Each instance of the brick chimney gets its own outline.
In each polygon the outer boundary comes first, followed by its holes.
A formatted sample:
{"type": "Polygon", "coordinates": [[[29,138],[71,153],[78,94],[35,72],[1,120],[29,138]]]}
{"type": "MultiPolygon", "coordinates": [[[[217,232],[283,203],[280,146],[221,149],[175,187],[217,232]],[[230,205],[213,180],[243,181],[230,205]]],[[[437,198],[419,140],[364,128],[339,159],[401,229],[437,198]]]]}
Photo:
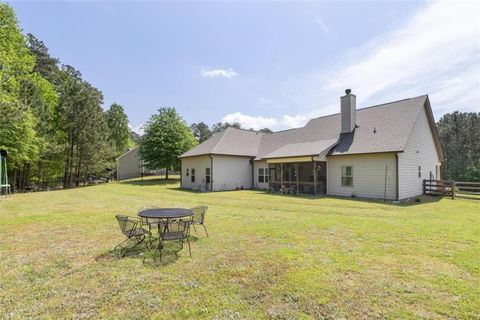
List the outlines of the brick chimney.
{"type": "Polygon", "coordinates": [[[340,97],[341,103],[341,133],[348,133],[352,132],[355,128],[356,122],[356,96],[351,93],[351,89],[345,89],[345,96],[340,97]]]}

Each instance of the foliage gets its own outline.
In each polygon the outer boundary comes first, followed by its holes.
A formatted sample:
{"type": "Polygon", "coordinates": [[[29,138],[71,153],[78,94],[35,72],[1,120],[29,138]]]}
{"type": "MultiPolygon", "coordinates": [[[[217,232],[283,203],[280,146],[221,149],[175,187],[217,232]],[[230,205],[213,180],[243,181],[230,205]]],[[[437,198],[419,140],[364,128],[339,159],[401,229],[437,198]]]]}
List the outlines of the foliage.
{"type": "Polygon", "coordinates": [[[113,103],[110,107],[106,112],[106,118],[109,131],[109,140],[114,143],[115,153],[114,152],[115,157],[114,158],[118,157],[126,151],[130,143],[130,130],[128,126],[128,118],[124,111],[123,107],[119,104],[113,103]]]}
{"type": "Polygon", "coordinates": [[[437,124],[438,131],[442,147],[446,160],[442,167],[443,171],[442,176],[446,179],[460,181],[475,181],[480,182],[480,113],[462,113],[457,111],[453,113],[446,114],[441,118],[437,124]]]}
{"type": "Polygon", "coordinates": [[[0,3],[0,90],[0,102],[10,102],[14,103],[18,101],[20,90],[20,83],[23,78],[28,76],[32,72],[35,63],[35,59],[26,46],[26,41],[19,28],[13,9],[7,4],[0,3]]]}
{"type": "Polygon", "coordinates": [[[191,131],[192,129],[193,134],[199,143],[201,143],[205,141],[211,137],[212,136],[212,132],[209,128],[204,122],[201,122],[197,123],[193,123],[190,127],[191,131]]]}
{"type": "Polygon", "coordinates": [[[5,149],[8,153],[8,159],[11,168],[22,163],[35,160],[37,158],[39,150],[38,149],[37,140],[35,129],[35,119],[32,113],[27,108],[22,105],[9,102],[0,102],[0,117],[1,121],[0,130],[0,149],[5,149]]]}
{"type": "MultiPolygon", "coordinates": [[[[230,127],[238,129],[243,129],[241,125],[237,123],[220,122],[213,124],[210,129],[203,121],[198,123],[193,123],[190,127],[195,137],[199,143],[201,143],[208,139],[213,135],[223,131],[230,127]]],[[[257,132],[266,133],[273,133],[272,129],[266,128],[261,129],[257,132]]],[[[254,129],[250,128],[249,131],[255,131],[254,129]]]]}
{"type": "Polygon", "coordinates": [[[103,174],[107,168],[112,168],[115,155],[125,150],[129,140],[128,120],[120,106],[114,106],[107,115],[102,108],[103,98],[101,92],[82,79],[81,73],[71,66],[64,66],[60,69],[58,59],[51,57],[45,44],[30,33],[25,37],[21,32],[13,10],[8,4],[0,4],[0,104],[1,108],[0,143],[1,147],[7,149],[10,173],[13,188],[22,190],[33,183],[40,187],[58,183],[61,178],[64,186],[77,186],[91,175],[103,174]]]}
{"type": "Polygon", "coordinates": [[[168,169],[179,169],[180,163],[179,156],[193,147],[196,143],[195,138],[189,128],[178,114],[174,108],[160,108],[157,114],[151,116],[145,127],[145,133],[142,137],[140,147],[140,153],[141,157],[145,162],[146,169],[150,169],[167,168],[167,173],[166,177],[168,180],[168,169]]]}
{"type": "Polygon", "coordinates": [[[48,49],[44,43],[29,32],[27,35],[27,46],[31,53],[35,55],[36,61],[34,71],[41,75],[44,78],[51,82],[55,83],[55,76],[59,70],[58,66],[59,60],[50,56],[48,49]]]}
{"type": "Polygon", "coordinates": [[[274,132],[270,129],[268,128],[265,128],[258,130],[258,132],[263,133],[272,133],[274,132]]]}
{"type": "Polygon", "coordinates": [[[232,124],[227,122],[223,123],[222,122],[218,122],[213,125],[211,130],[212,132],[212,134],[216,134],[230,127],[236,128],[237,129],[241,129],[241,125],[238,123],[232,123],[232,124]]]}

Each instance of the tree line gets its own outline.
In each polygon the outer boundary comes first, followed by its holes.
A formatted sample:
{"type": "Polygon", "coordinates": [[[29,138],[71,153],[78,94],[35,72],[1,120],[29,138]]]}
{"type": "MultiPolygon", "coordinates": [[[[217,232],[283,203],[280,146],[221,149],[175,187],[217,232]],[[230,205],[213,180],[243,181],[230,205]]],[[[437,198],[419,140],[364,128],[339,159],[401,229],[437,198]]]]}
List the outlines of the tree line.
{"type": "MultiPolygon", "coordinates": [[[[92,179],[111,175],[115,167],[116,158],[136,144],[140,144],[140,154],[145,161],[147,169],[167,168],[167,178],[169,169],[178,169],[180,162],[177,156],[229,127],[242,129],[239,123],[225,123],[219,122],[209,126],[203,122],[193,123],[189,127],[174,108],[160,108],[145,125],[145,134],[140,136],[129,129],[128,118],[121,105],[114,103],[104,112],[102,92],[83,78],[81,72],[70,65],[61,64],[59,60],[51,56],[46,45],[32,34],[22,35],[13,9],[7,4],[0,4],[0,149],[7,150],[10,181],[14,190],[24,190],[34,185],[41,189],[51,186],[75,187],[92,179]]],[[[480,113],[462,113],[457,111],[443,116],[437,124],[442,147],[447,160],[442,165],[442,177],[449,180],[480,181],[480,113]]],[[[271,133],[271,129],[265,128],[259,132],[271,133]]]]}
{"type": "MultiPolygon", "coordinates": [[[[198,123],[193,123],[190,127],[196,139],[200,143],[206,140],[215,134],[220,132],[228,128],[228,127],[232,127],[238,129],[245,129],[238,123],[218,122],[214,124],[210,127],[202,121],[198,123]]],[[[256,131],[266,133],[272,133],[273,131],[268,128],[264,128],[259,130],[255,130],[250,127],[249,131],[256,131]]]]}
{"type": "Polygon", "coordinates": [[[44,43],[31,34],[23,35],[20,29],[13,9],[7,4],[0,4],[0,149],[7,150],[10,181],[13,189],[23,190],[33,185],[41,187],[60,184],[66,187],[76,186],[93,176],[106,175],[114,166],[115,158],[133,144],[127,118],[122,106],[113,103],[107,111],[102,110],[103,98],[102,92],[82,78],[82,74],[72,66],[61,64],[59,60],[50,56],[48,49],[44,43]]]}
{"type": "Polygon", "coordinates": [[[458,181],[480,182],[480,113],[470,112],[472,113],[464,113],[456,111],[452,113],[446,114],[438,121],[437,126],[441,144],[446,159],[442,165],[442,179],[458,181]]]}

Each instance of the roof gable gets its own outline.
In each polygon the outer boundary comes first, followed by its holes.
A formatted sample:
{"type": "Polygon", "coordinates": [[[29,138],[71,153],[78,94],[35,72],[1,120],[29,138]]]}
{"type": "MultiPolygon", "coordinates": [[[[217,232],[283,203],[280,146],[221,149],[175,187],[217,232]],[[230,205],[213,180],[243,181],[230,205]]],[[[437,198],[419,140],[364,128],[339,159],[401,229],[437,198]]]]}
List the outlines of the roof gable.
{"type": "Polygon", "coordinates": [[[214,154],[228,155],[247,156],[253,157],[257,155],[261,139],[264,134],[259,132],[237,129],[230,127],[225,130],[213,136],[182,155],[179,157],[188,157],[201,155],[214,154]]]}
{"type": "MultiPolygon", "coordinates": [[[[330,150],[328,155],[337,155],[390,152],[400,152],[404,150],[416,120],[422,108],[426,108],[429,122],[433,123],[432,131],[437,144],[438,138],[427,95],[421,96],[356,110],[356,119],[357,125],[353,133],[340,134],[340,114],[337,114],[311,119],[304,127],[276,132],[271,134],[228,128],[182,155],[182,157],[210,154],[219,154],[255,157],[255,160],[271,158],[289,157],[320,154],[326,150],[330,150]]],[[[437,145],[437,150],[441,150],[437,145]]]]}

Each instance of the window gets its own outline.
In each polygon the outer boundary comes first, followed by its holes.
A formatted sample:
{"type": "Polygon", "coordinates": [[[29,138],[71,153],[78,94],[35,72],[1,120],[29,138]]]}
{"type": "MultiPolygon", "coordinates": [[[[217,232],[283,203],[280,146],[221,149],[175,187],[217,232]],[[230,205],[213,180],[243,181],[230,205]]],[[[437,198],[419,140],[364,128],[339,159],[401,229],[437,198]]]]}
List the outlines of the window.
{"type": "Polygon", "coordinates": [[[191,170],[191,181],[192,183],[195,182],[195,170],[193,167],[191,170]]]}
{"type": "Polygon", "coordinates": [[[205,171],[206,183],[210,183],[211,179],[210,168],[206,168],[205,171]]]}
{"type": "Polygon", "coordinates": [[[342,166],[341,169],[341,185],[344,186],[353,186],[353,167],[351,166],[342,166]]]}
{"type": "Polygon", "coordinates": [[[189,174],[189,170],[187,167],[186,171],[186,175],[188,178],[189,174]]]}
{"type": "Polygon", "coordinates": [[[421,166],[418,166],[418,177],[421,178],[421,166]]]}
{"type": "Polygon", "coordinates": [[[267,168],[258,168],[258,182],[261,183],[268,183],[269,179],[269,169],[267,168]]]}

